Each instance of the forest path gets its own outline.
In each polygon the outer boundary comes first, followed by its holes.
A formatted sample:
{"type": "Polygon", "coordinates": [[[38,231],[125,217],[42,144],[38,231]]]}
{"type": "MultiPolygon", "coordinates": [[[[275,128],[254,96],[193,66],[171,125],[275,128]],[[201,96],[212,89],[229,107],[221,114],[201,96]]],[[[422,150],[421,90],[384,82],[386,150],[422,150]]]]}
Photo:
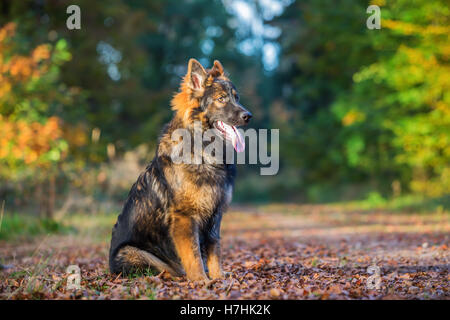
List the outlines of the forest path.
{"type": "Polygon", "coordinates": [[[190,282],[183,278],[173,279],[166,274],[146,275],[125,278],[109,275],[107,263],[110,231],[115,219],[113,215],[100,217],[76,216],[67,220],[79,230],[76,234],[56,235],[35,238],[30,241],[0,242],[1,263],[12,267],[0,271],[0,299],[42,298],[115,299],[141,298],[148,299],[409,299],[450,299],[450,252],[448,247],[450,238],[450,217],[446,212],[426,213],[391,212],[380,210],[364,211],[329,205],[273,205],[255,207],[234,207],[225,215],[222,233],[223,261],[224,271],[231,273],[226,280],[213,281],[207,284],[190,282]],[[74,291],[66,289],[67,277],[66,268],[70,265],[79,265],[81,272],[81,290],[74,291]],[[373,287],[368,284],[368,266],[374,266],[373,287]],[[377,270],[379,270],[379,286],[377,290],[377,270]]]}

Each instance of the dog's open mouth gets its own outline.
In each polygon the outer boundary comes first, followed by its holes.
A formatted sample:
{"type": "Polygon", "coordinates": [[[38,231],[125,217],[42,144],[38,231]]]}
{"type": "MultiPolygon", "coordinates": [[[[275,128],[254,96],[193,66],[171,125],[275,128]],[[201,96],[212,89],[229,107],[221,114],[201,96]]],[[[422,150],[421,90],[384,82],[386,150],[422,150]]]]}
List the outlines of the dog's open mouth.
{"type": "Polygon", "coordinates": [[[231,142],[234,148],[237,152],[243,152],[245,148],[245,141],[242,135],[237,129],[235,126],[232,126],[225,123],[221,121],[216,121],[215,124],[216,129],[222,134],[225,139],[231,142]]]}

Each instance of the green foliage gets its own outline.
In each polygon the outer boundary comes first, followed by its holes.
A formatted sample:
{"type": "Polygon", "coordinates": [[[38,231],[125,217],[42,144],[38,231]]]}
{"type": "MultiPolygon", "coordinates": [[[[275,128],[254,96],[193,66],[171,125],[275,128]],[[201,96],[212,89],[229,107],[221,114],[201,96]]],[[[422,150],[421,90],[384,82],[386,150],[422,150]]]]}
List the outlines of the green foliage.
{"type": "MultiPolygon", "coordinates": [[[[185,72],[188,59],[194,56],[207,66],[215,59],[220,59],[241,93],[242,101],[254,114],[253,127],[280,128],[281,171],[277,177],[260,177],[255,170],[240,170],[235,199],[242,201],[278,201],[287,200],[334,201],[340,198],[364,198],[373,190],[370,202],[413,191],[434,198],[450,193],[450,161],[449,8],[444,0],[390,1],[370,1],[381,6],[381,30],[366,29],[368,0],[340,0],[331,5],[325,0],[293,1],[279,17],[260,20],[282,30],[279,39],[262,36],[260,40],[280,44],[279,68],[272,73],[263,71],[260,52],[245,56],[239,49],[241,42],[255,36],[238,23],[230,8],[234,2],[214,0],[170,1],[76,1],[82,9],[82,29],[75,31],[66,29],[66,1],[38,2],[27,0],[0,3],[0,25],[17,24],[18,32],[8,48],[0,51],[6,58],[1,61],[3,65],[14,56],[30,57],[37,47],[52,53],[43,60],[48,67],[37,77],[13,84],[7,95],[0,83],[0,119],[16,120],[46,124],[52,116],[61,120],[61,133],[38,158],[54,171],[61,194],[73,186],[96,199],[123,198],[128,189],[108,191],[109,178],[102,167],[117,161],[117,157],[146,144],[149,161],[155,148],[159,132],[172,115],[169,102],[185,72]]],[[[9,179],[0,188],[0,197],[9,199],[11,182],[25,181],[35,173],[25,172],[36,155],[31,152],[14,153],[10,147],[13,139],[0,137],[0,175],[9,179]]],[[[254,11],[262,15],[262,3],[257,3],[254,11]]],[[[16,190],[29,189],[29,183],[24,183],[16,190]]],[[[40,171],[43,177],[50,171],[40,171]]]]}
{"type": "Polygon", "coordinates": [[[431,197],[418,194],[410,194],[403,196],[387,198],[376,192],[369,192],[365,199],[345,202],[343,206],[349,209],[358,210],[387,210],[393,212],[405,212],[429,214],[432,213],[445,217],[449,215],[450,205],[450,198],[448,195],[440,197],[431,197]]]}
{"type": "MultiPolygon", "coordinates": [[[[72,186],[83,189],[87,194],[100,193],[104,190],[99,186],[97,175],[99,166],[143,144],[147,144],[149,156],[153,153],[160,131],[172,115],[170,100],[186,70],[188,58],[195,57],[208,67],[214,59],[220,59],[239,89],[244,85],[247,92],[256,92],[257,81],[246,82],[250,79],[258,79],[254,73],[262,74],[260,61],[244,55],[237,50],[236,27],[230,27],[229,22],[231,16],[221,1],[202,0],[198,1],[120,1],[110,2],[81,0],[75,3],[82,9],[82,29],[75,31],[66,28],[66,10],[68,3],[64,1],[36,3],[30,0],[0,4],[0,24],[14,22],[20,30],[14,42],[23,52],[45,42],[52,50],[52,66],[40,80],[27,88],[37,95],[21,91],[16,96],[23,101],[21,112],[45,122],[49,115],[57,115],[62,121],[62,139],[68,144],[57,144],[59,152],[51,151],[46,154],[46,159],[58,164],[59,186],[56,191],[65,192],[72,186]],[[29,96],[37,97],[38,101],[28,99],[29,96]]],[[[34,189],[29,184],[25,184],[24,176],[8,170],[9,164],[2,166],[9,174],[7,184],[0,185],[0,196],[8,199],[11,205],[11,193],[18,193],[18,189],[34,189]]],[[[255,94],[243,95],[242,103],[246,104],[255,94]]],[[[5,105],[0,103],[1,115],[10,114],[5,105]]],[[[7,107],[15,107],[19,105],[12,102],[7,107]]],[[[48,172],[42,172],[42,176],[48,176],[48,172]]],[[[127,190],[121,190],[120,194],[126,194],[127,190]]]]}
{"type": "Polygon", "coordinates": [[[52,219],[38,218],[16,214],[11,215],[5,215],[3,217],[0,229],[0,239],[5,240],[16,239],[20,239],[24,237],[30,237],[38,235],[73,232],[75,228],[63,225],[63,224],[52,219]]]}
{"type": "Polygon", "coordinates": [[[366,145],[353,146],[354,153],[362,154],[360,161],[355,161],[354,154],[348,154],[347,160],[350,165],[365,165],[364,161],[370,164],[366,170],[379,165],[381,173],[395,170],[394,175],[415,191],[424,192],[433,197],[450,192],[449,184],[450,144],[450,95],[449,69],[448,6],[443,2],[416,1],[415,5],[421,7],[420,12],[407,1],[396,1],[383,8],[384,35],[374,32],[368,34],[373,44],[373,50],[380,56],[372,64],[361,66],[360,70],[353,75],[353,88],[342,94],[339,102],[332,105],[331,109],[345,109],[345,115],[339,118],[343,124],[342,130],[352,140],[356,139],[366,145]],[[353,111],[359,113],[361,117],[346,121],[353,111]],[[375,159],[377,163],[370,163],[370,159],[375,159]],[[370,146],[375,146],[371,151],[370,146]]]}
{"type": "MultiPolygon", "coordinates": [[[[68,148],[68,141],[64,138],[63,115],[67,106],[71,107],[77,100],[77,95],[60,80],[60,67],[72,58],[67,43],[64,39],[60,39],[53,44],[47,43],[34,43],[29,40],[21,26],[13,22],[9,22],[0,29],[0,178],[2,182],[0,186],[0,195],[8,188],[22,193],[24,189],[28,190],[47,181],[54,186],[54,177],[58,166],[67,154],[68,148]],[[29,182],[31,177],[33,182],[21,185],[25,181],[29,182]]],[[[49,199],[47,208],[48,217],[52,213],[54,206],[54,187],[49,190],[49,199]]],[[[36,207],[41,208],[43,197],[38,197],[37,201],[41,203],[36,207]]]]}
{"type": "Polygon", "coordinates": [[[375,192],[370,192],[367,196],[367,197],[366,201],[372,206],[378,206],[383,205],[387,202],[386,201],[380,193],[373,191],[375,192]]]}
{"type": "Polygon", "coordinates": [[[219,0],[177,1],[118,1],[110,2],[81,0],[76,2],[82,9],[82,30],[73,31],[66,28],[66,12],[67,2],[44,2],[40,10],[52,19],[37,26],[29,21],[30,13],[37,14],[30,5],[33,1],[13,2],[9,8],[15,18],[29,33],[28,41],[37,42],[56,35],[67,40],[73,59],[61,69],[62,81],[81,90],[87,98],[87,104],[74,106],[65,113],[65,119],[72,123],[82,124],[89,130],[100,128],[100,139],[87,148],[72,148],[71,153],[91,162],[104,162],[107,156],[106,146],[112,143],[120,153],[144,143],[154,148],[160,130],[172,115],[169,102],[186,70],[188,58],[195,57],[209,67],[215,58],[221,60],[228,72],[232,75],[240,71],[240,77],[235,80],[238,85],[250,66],[258,63],[238,52],[234,29],[227,24],[231,16],[219,0]]]}
{"type": "Polygon", "coordinates": [[[288,163],[304,168],[305,184],[320,182],[331,183],[359,183],[366,180],[382,192],[390,187],[392,181],[399,180],[404,189],[437,196],[450,193],[450,127],[449,36],[449,10],[445,1],[399,1],[380,2],[382,15],[381,30],[369,30],[364,27],[366,2],[342,1],[333,6],[324,6],[321,1],[299,1],[289,7],[277,23],[284,27],[282,42],[284,46],[284,57],[289,63],[289,68],[280,71],[291,84],[291,94],[286,97],[292,116],[286,125],[291,126],[284,145],[292,152],[284,154],[288,163]],[[292,20],[299,28],[292,33],[292,20]],[[295,150],[302,150],[299,157],[295,150]],[[293,19],[298,13],[299,19],[293,19]]]}

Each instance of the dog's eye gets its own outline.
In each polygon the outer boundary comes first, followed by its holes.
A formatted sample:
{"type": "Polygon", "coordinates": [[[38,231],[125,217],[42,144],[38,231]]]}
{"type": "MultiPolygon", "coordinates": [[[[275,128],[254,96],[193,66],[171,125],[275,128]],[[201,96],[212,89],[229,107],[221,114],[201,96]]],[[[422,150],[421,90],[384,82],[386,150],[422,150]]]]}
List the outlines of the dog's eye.
{"type": "Polygon", "coordinates": [[[217,100],[221,103],[224,103],[225,101],[225,97],[221,96],[223,97],[219,97],[217,100]]]}

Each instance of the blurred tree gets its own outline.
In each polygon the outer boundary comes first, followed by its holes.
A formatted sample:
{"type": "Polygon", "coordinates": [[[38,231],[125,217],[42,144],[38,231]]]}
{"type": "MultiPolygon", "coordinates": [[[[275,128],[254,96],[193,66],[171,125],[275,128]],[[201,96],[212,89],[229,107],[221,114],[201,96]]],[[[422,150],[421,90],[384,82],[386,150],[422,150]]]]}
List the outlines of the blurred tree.
{"type": "Polygon", "coordinates": [[[63,139],[62,122],[60,118],[55,115],[55,110],[66,104],[71,104],[73,94],[58,79],[60,65],[69,60],[70,56],[65,40],[60,40],[53,46],[49,44],[41,44],[31,49],[31,53],[25,54],[29,48],[28,44],[16,30],[16,24],[8,23],[0,31],[0,176],[1,180],[16,183],[32,176],[37,186],[37,196],[41,207],[50,218],[53,212],[54,203],[56,166],[62,159],[67,149],[67,142],[63,139]],[[44,196],[42,190],[43,184],[48,185],[48,196],[44,196]]]}
{"type": "Polygon", "coordinates": [[[367,1],[341,0],[330,5],[326,0],[294,1],[272,24],[282,29],[280,40],[282,46],[280,63],[274,83],[278,88],[277,96],[281,97],[281,104],[272,115],[273,126],[282,128],[281,141],[284,163],[301,171],[301,185],[308,188],[312,184],[326,186],[348,181],[352,182],[367,180],[366,172],[347,166],[345,156],[345,138],[340,137],[341,122],[332,113],[330,107],[337,97],[351,88],[353,75],[361,66],[375,61],[376,56],[371,47],[370,39],[365,28],[367,1]],[[284,110],[280,111],[282,104],[284,110]]]}
{"type": "Polygon", "coordinates": [[[79,87],[89,100],[85,110],[78,106],[72,111],[66,113],[66,119],[73,123],[84,123],[90,131],[98,127],[100,134],[99,142],[86,149],[78,148],[71,153],[80,153],[81,158],[99,162],[104,161],[108,144],[112,144],[121,152],[145,143],[154,148],[159,133],[163,125],[172,115],[169,103],[173,92],[178,89],[179,83],[186,70],[188,58],[195,57],[207,67],[216,59],[220,59],[231,76],[239,71],[241,77],[234,80],[240,85],[250,77],[245,74],[255,62],[236,50],[235,30],[229,26],[230,15],[220,0],[176,1],[148,0],[118,1],[111,2],[82,0],[76,1],[51,1],[39,2],[27,0],[2,4],[3,19],[18,21],[28,32],[29,41],[40,42],[49,39],[53,41],[60,37],[67,39],[73,59],[62,67],[62,80],[70,86],[79,87]],[[81,9],[81,30],[67,30],[66,25],[66,6],[76,3],[81,9]]]}
{"type": "Polygon", "coordinates": [[[387,190],[394,180],[396,186],[399,180],[405,187],[435,196],[449,193],[449,149],[450,141],[448,104],[449,81],[448,52],[449,44],[449,9],[445,1],[402,1],[349,1],[341,0],[329,7],[322,1],[296,1],[274,23],[282,28],[282,64],[278,74],[279,94],[286,98],[285,112],[288,116],[273,118],[281,125],[286,126],[283,144],[287,163],[302,170],[305,184],[334,185],[341,183],[355,183],[368,181],[381,190],[387,190]],[[381,5],[382,30],[367,30],[365,22],[367,18],[366,9],[369,4],[381,5]]]}
{"type": "MultiPolygon", "coordinates": [[[[354,85],[350,91],[344,94],[331,108],[343,125],[342,133],[347,139],[348,143],[355,143],[357,147],[347,144],[347,161],[352,167],[361,166],[366,170],[378,166],[382,172],[392,172],[391,176],[395,177],[413,190],[431,196],[438,196],[450,193],[450,46],[449,9],[447,1],[415,1],[413,6],[410,1],[399,0],[388,3],[382,10],[382,32],[369,32],[373,49],[378,55],[377,61],[371,64],[362,66],[353,76],[354,85]]],[[[383,1],[373,1],[383,6],[383,1]]]]}
{"type": "MultiPolygon", "coordinates": [[[[221,61],[242,94],[242,102],[250,107],[257,120],[263,113],[257,93],[257,87],[262,77],[261,61],[237,51],[236,24],[230,23],[231,15],[220,0],[170,1],[157,0],[153,1],[136,0],[130,1],[69,1],[51,0],[45,1],[0,1],[0,26],[12,22],[20,27],[20,38],[15,38],[18,47],[35,47],[45,42],[54,47],[64,44],[63,50],[72,57],[69,62],[58,64],[54,74],[54,90],[63,92],[64,103],[51,103],[43,97],[43,103],[46,107],[42,117],[57,116],[63,139],[68,145],[65,161],[58,164],[59,172],[64,180],[77,187],[85,188],[86,194],[92,195],[96,192],[92,186],[105,178],[96,170],[109,159],[145,143],[152,150],[156,145],[159,132],[172,115],[169,102],[187,68],[188,59],[195,56],[208,68],[215,58],[221,61]],[[76,3],[81,9],[81,30],[68,30],[66,26],[66,7],[76,3]]],[[[65,191],[62,185],[58,190],[65,191]]],[[[35,110],[34,104],[29,110],[35,110]]],[[[151,152],[146,158],[151,159],[151,152]]]]}

